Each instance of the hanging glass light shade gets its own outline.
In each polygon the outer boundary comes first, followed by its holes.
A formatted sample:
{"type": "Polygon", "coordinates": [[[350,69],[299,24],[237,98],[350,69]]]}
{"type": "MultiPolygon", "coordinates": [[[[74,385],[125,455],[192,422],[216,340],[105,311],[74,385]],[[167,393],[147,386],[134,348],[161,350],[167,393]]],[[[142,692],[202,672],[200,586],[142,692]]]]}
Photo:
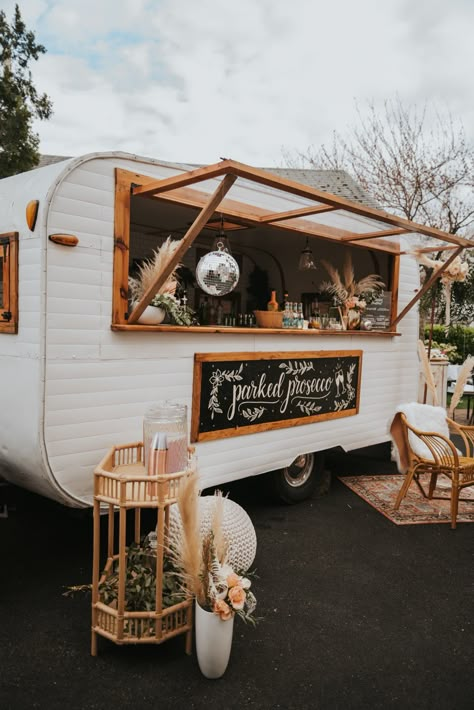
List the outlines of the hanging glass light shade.
{"type": "Polygon", "coordinates": [[[213,245],[213,250],[216,251],[220,249],[228,254],[232,255],[229,240],[226,233],[224,229],[224,218],[221,213],[221,219],[220,228],[218,233],[214,240],[213,245]]]}
{"type": "Polygon", "coordinates": [[[306,244],[300,255],[298,269],[303,271],[308,270],[316,270],[317,268],[312,251],[309,245],[309,241],[307,236],[306,240],[306,244]]]}

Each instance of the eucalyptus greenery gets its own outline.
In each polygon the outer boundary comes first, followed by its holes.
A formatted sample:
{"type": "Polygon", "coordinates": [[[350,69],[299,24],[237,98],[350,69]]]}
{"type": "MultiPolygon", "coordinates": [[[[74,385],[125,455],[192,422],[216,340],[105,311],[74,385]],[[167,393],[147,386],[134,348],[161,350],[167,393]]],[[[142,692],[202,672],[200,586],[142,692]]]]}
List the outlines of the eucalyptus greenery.
{"type": "Polygon", "coordinates": [[[150,305],[162,308],[167,314],[172,322],[178,325],[190,326],[197,322],[194,311],[189,307],[187,305],[181,304],[177,298],[170,294],[159,293],[151,300],[150,305]]]}
{"type": "MultiPolygon", "coordinates": [[[[125,588],[126,611],[150,611],[155,609],[156,599],[156,552],[150,545],[147,536],[138,543],[132,542],[127,548],[127,558],[125,588]]],[[[163,568],[163,590],[162,599],[163,609],[185,600],[185,595],[182,584],[170,557],[165,554],[163,568]]],[[[100,600],[106,605],[116,608],[118,596],[118,560],[115,560],[111,570],[99,587],[100,600]]],[[[71,597],[76,591],[91,591],[91,585],[70,586],[64,594],[71,597]]]]}
{"type": "MultiPolygon", "coordinates": [[[[134,542],[127,547],[127,565],[125,587],[126,611],[149,611],[155,609],[156,597],[156,557],[151,548],[134,542]]],[[[185,598],[170,558],[165,555],[163,570],[163,607],[166,608],[181,601],[185,598]]],[[[99,587],[100,600],[111,607],[115,606],[118,596],[118,559],[114,564],[111,572],[99,587]]]]}

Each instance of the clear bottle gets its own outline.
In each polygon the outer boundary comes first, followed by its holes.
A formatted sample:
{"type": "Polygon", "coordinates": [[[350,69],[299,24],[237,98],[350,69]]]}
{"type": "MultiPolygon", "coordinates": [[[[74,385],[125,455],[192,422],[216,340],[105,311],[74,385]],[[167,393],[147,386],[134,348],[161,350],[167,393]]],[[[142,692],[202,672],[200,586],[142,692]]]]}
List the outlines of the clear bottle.
{"type": "Polygon", "coordinates": [[[304,322],[303,305],[301,301],[297,306],[297,328],[302,330],[304,326],[304,322]]]}
{"type": "Polygon", "coordinates": [[[187,414],[187,405],[171,401],[159,401],[151,406],[145,413],[143,424],[144,458],[145,467],[148,465],[149,449],[155,434],[159,432],[166,434],[168,449],[166,459],[166,473],[174,473],[185,469],[188,455],[187,414]]]}
{"type": "Polygon", "coordinates": [[[221,302],[219,301],[217,306],[216,313],[216,321],[217,325],[223,325],[224,319],[224,315],[223,306],[221,302]]]}
{"type": "Polygon", "coordinates": [[[284,305],[282,321],[282,327],[285,328],[289,328],[290,326],[290,309],[289,307],[290,305],[288,301],[285,301],[284,305]]]}
{"type": "Polygon", "coordinates": [[[285,290],[283,295],[283,299],[280,305],[280,310],[283,311],[284,311],[286,303],[288,302],[289,295],[287,291],[285,290]]]}
{"type": "Polygon", "coordinates": [[[276,291],[272,289],[271,293],[271,297],[267,305],[267,310],[270,311],[277,311],[279,310],[279,306],[276,297],[276,291]]]}
{"type": "Polygon", "coordinates": [[[207,296],[206,296],[200,305],[199,312],[199,317],[200,325],[208,325],[209,315],[209,304],[207,296]]]}
{"type": "Polygon", "coordinates": [[[211,299],[209,307],[209,315],[208,317],[209,325],[214,325],[216,324],[217,316],[217,311],[213,299],[211,299]]]}

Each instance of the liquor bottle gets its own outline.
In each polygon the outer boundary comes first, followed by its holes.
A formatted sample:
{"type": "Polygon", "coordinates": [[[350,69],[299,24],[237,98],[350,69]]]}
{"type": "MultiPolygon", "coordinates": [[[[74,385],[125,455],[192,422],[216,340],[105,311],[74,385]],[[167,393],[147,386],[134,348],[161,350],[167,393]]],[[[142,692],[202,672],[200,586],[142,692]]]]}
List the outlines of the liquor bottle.
{"type": "Polygon", "coordinates": [[[283,299],[280,305],[280,310],[283,311],[284,311],[285,307],[285,305],[288,301],[289,295],[287,291],[284,291],[283,298],[283,299]]]}
{"type": "Polygon", "coordinates": [[[303,305],[301,301],[297,306],[297,328],[299,329],[303,329],[304,324],[303,305]]]}
{"type": "Polygon", "coordinates": [[[223,307],[221,302],[219,301],[217,308],[216,317],[216,321],[217,325],[221,325],[223,324],[224,316],[223,307]]]}
{"type": "Polygon", "coordinates": [[[216,320],[217,314],[215,305],[213,299],[211,299],[209,307],[209,317],[208,315],[210,325],[214,325],[216,324],[216,320]]]}
{"type": "Polygon", "coordinates": [[[267,310],[270,311],[277,311],[279,310],[279,306],[276,297],[276,291],[272,289],[271,294],[271,298],[268,303],[267,306],[267,310]]]}
{"type": "Polygon", "coordinates": [[[289,308],[288,327],[292,329],[296,327],[295,323],[296,323],[295,305],[297,305],[292,302],[289,302],[289,308]]]}
{"type": "Polygon", "coordinates": [[[200,325],[208,325],[209,315],[209,308],[208,299],[206,296],[200,305],[199,312],[199,317],[200,325]]]}

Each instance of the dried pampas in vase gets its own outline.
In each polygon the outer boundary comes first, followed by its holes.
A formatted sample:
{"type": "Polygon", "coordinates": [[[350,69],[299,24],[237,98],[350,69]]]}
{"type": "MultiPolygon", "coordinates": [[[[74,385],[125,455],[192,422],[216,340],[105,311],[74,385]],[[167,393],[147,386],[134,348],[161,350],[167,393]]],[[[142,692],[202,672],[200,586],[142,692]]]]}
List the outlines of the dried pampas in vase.
{"type": "MultiPolygon", "coordinates": [[[[154,251],[152,258],[144,262],[139,268],[137,277],[129,277],[129,290],[132,301],[136,302],[140,301],[143,296],[154,281],[161,275],[172,259],[181,244],[181,240],[173,240],[169,236],[159,248],[154,251]]],[[[179,268],[180,264],[178,264],[160,288],[158,294],[167,294],[172,296],[176,293],[177,281],[176,270],[179,268]]]]}

